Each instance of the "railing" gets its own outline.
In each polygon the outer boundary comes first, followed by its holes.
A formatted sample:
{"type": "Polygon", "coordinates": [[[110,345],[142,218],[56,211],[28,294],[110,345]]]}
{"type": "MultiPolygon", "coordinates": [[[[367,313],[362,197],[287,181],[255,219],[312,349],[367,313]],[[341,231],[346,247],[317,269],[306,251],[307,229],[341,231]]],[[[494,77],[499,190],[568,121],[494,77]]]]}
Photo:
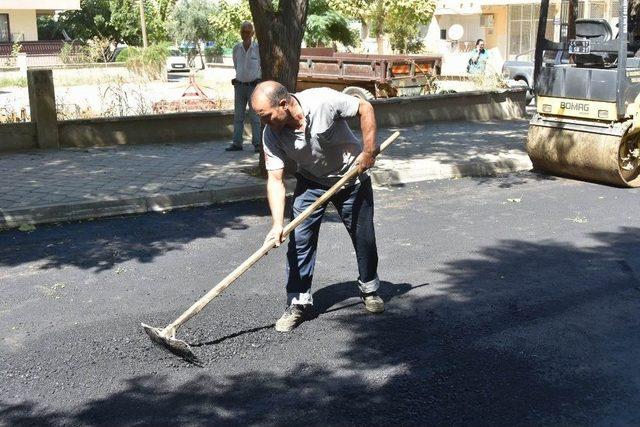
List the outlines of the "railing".
{"type": "MultiPolygon", "coordinates": [[[[21,52],[30,55],[36,54],[47,55],[54,55],[59,54],[66,42],[60,41],[25,41],[19,43],[21,46],[21,52]]],[[[7,42],[0,42],[0,56],[5,56],[11,54],[13,45],[13,43],[7,42]]]]}
{"type": "MultiPolygon", "coordinates": [[[[55,66],[64,64],[59,54],[33,54],[31,55],[27,55],[27,67],[34,67],[55,66]]],[[[72,57],[70,54],[70,58],[72,57]]]]}

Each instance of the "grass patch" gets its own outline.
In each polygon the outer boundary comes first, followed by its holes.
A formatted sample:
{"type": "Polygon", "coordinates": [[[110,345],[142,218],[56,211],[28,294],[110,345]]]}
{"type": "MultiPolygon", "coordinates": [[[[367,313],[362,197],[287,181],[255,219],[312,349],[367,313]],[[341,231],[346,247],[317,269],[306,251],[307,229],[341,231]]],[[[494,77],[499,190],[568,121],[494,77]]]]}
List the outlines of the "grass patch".
{"type": "Polygon", "coordinates": [[[14,78],[0,78],[0,88],[7,87],[27,87],[27,81],[26,77],[16,77],[14,78]]]}
{"type": "Polygon", "coordinates": [[[113,84],[122,82],[124,78],[120,76],[107,76],[97,77],[94,75],[89,74],[84,76],[80,75],[71,77],[70,76],[60,77],[54,77],[54,85],[62,87],[75,86],[90,85],[113,84]]]}

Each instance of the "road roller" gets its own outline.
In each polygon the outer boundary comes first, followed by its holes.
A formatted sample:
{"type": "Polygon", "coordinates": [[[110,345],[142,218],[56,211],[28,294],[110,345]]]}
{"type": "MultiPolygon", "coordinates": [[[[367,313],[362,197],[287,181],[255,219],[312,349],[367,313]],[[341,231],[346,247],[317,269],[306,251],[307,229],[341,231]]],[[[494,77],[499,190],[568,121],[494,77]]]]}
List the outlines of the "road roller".
{"type": "Polygon", "coordinates": [[[534,89],[536,97],[536,112],[530,122],[526,147],[535,169],[549,174],[576,178],[588,181],[623,187],[640,187],[640,0],[625,1],[585,2],[574,0],[541,0],[534,63],[534,89]]]}

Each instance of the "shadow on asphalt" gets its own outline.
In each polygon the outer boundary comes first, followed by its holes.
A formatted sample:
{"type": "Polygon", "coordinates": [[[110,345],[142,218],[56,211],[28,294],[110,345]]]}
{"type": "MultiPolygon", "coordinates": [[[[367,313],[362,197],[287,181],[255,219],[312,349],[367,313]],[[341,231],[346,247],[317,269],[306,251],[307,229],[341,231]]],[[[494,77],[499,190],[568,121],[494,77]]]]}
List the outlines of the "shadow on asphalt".
{"type": "Polygon", "coordinates": [[[40,261],[40,269],[56,269],[69,265],[98,272],[112,269],[117,264],[134,259],[141,263],[150,263],[157,257],[172,251],[180,250],[191,241],[203,238],[225,238],[229,229],[240,230],[250,228],[242,219],[243,216],[270,216],[268,208],[264,202],[242,202],[220,207],[190,209],[175,211],[165,214],[156,213],[90,221],[67,223],[60,227],[53,225],[39,227],[31,233],[24,233],[14,230],[0,233],[0,266],[14,266],[26,263],[40,261]]]}
{"type": "MultiPolygon", "coordinates": [[[[480,249],[474,257],[448,261],[439,271],[444,278],[429,291],[408,295],[389,305],[386,314],[378,316],[339,316],[334,319],[348,339],[337,359],[328,364],[310,364],[300,361],[287,374],[253,369],[236,374],[202,374],[180,385],[167,375],[146,375],[129,378],[122,391],[90,402],[73,414],[48,412],[32,402],[0,407],[0,418],[9,424],[154,425],[181,424],[206,425],[249,424],[274,425],[302,423],[312,425],[552,425],[635,425],[639,424],[640,380],[637,364],[640,346],[640,262],[636,261],[640,246],[640,229],[627,227],[615,232],[590,234],[589,246],[545,241],[508,240],[480,249]]],[[[348,292],[339,285],[316,293],[319,307],[327,312],[348,292]]],[[[412,284],[392,285],[407,292],[412,284]]]]}
{"type": "Polygon", "coordinates": [[[505,174],[501,174],[491,173],[486,176],[474,177],[472,181],[480,185],[488,184],[495,185],[497,176],[499,176],[501,180],[497,188],[512,188],[520,185],[524,185],[533,182],[541,182],[556,181],[561,178],[534,169],[528,172],[520,172],[505,174]]]}
{"type": "MultiPolygon", "coordinates": [[[[155,258],[170,252],[182,250],[190,241],[206,238],[225,238],[229,229],[234,230],[249,230],[250,226],[242,219],[247,216],[271,217],[267,202],[261,201],[232,203],[210,207],[178,210],[164,214],[156,213],[69,223],[58,225],[39,226],[35,231],[26,233],[15,230],[0,232],[0,266],[17,266],[25,263],[40,262],[39,268],[43,270],[60,268],[69,265],[96,272],[111,270],[115,265],[131,260],[136,260],[141,263],[151,263],[155,258]]],[[[325,214],[323,222],[341,222],[334,209],[330,208],[325,214]]],[[[290,202],[288,198],[286,210],[290,212],[290,202]]]]}
{"type": "MultiPolygon", "coordinates": [[[[324,314],[342,310],[358,305],[362,305],[362,302],[352,303],[335,307],[334,306],[357,295],[356,286],[354,282],[343,282],[321,288],[313,293],[314,303],[313,312],[307,321],[313,321],[324,314]]],[[[395,297],[405,294],[413,290],[430,285],[427,283],[415,286],[405,283],[397,284],[381,281],[380,294],[387,304],[395,297]]],[[[218,344],[229,339],[238,337],[246,334],[253,333],[269,329],[275,326],[275,323],[269,324],[233,333],[217,339],[201,343],[188,343],[193,347],[200,347],[218,344]]]]}
{"type": "MultiPolygon", "coordinates": [[[[489,177],[502,174],[509,170],[517,171],[521,167],[516,160],[510,160],[514,154],[525,155],[525,144],[527,136],[528,122],[524,120],[506,120],[480,123],[476,122],[448,122],[433,124],[416,125],[408,128],[412,131],[403,133],[389,150],[385,152],[384,157],[395,160],[404,161],[423,158],[427,155],[436,158],[442,165],[451,165],[457,173],[463,176],[482,176],[489,177]],[[504,155],[504,160],[497,161],[493,156],[504,155]],[[415,134],[422,135],[416,138],[415,134]]],[[[392,170],[388,170],[389,180],[396,183],[399,179],[398,173],[392,170]]],[[[482,180],[477,183],[487,182],[482,180]]]]}
{"type": "MultiPolygon", "coordinates": [[[[526,154],[525,146],[528,125],[526,120],[505,120],[497,122],[449,122],[434,124],[417,125],[407,128],[411,132],[405,132],[384,154],[385,158],[401,161],[424,158],[426,156],[437,158],[442,165],[451,165],[456,174],[467,177],[475,177],[474,181],[479,185],[491,183],[497,175],[509,177],[508,182],[501,184],[500,188],[507,188],[533,181],[554,181],[556,177],[541,173],[527,174],[526,179],[521,174],[516,178],[510,177],[522,169],[522,161],[512,157],[517,154],[519,158],[526,154]],[[504,156],[503,160],[496,160],[494,156],[504,156]],[[416,137],[416,133],[423,136],[416,137]]],[[[401,182],[401,173],[392,169],[376,171],[379,182],[401,182]]],[[[402,184],[394,184],[391,186],[405,186],[402,184]]],[[[394,128],[385,129],[391,132],[394,128]]]]}

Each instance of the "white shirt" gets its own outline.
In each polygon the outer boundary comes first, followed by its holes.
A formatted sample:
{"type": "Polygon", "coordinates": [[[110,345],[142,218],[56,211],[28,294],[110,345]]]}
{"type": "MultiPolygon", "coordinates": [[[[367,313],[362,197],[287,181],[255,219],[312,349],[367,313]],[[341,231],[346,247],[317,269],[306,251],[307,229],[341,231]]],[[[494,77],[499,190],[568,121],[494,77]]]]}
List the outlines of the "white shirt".
{"type": "Polygon", "coordinates": [[[253,41],[250,46],[246,51],[242,42],[238,43],[233,49],[232,55],[235,69],[236,71],[236,79],[241,82],[251,82],[262,77],[261,71],[259,50],[257,42],[253,41]]]}

